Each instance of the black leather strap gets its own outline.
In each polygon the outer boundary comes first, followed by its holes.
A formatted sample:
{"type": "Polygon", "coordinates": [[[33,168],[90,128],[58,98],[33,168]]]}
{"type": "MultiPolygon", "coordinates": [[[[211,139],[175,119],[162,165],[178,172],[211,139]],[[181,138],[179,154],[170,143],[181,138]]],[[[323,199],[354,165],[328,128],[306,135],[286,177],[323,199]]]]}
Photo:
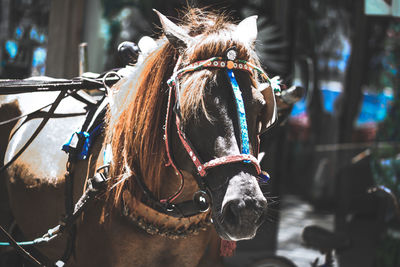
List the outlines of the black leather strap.
{"type": "Polygon", "coordinates": [[[169,202],[164,203],[157,200],[153,194],[148,188],[141,177],[139,175],[135,175],[134,178],[144,194],[142,198],[142,202],[152,208],[162,213],[175,217],[179,218],[184,217],[189,217],[201,213],[199,208],[193,200],[186,201],[178,203],[167,203],[169,202]]]}
{"type": "MultiPolygon", "coordinates": [[[[75,148],[70,150],[68,159],[67,168],[67,172],[65,176],[65,207],[66,215],[65,213],[64,223],[69,226],[67,227],[68,235],[67,245],[61,260],[65,263],[67,262],[72,254],[74,254],[76,234],[77,229],[75,222],[76,218],[74,216],[74,202],[73,197],[74,173],[73,166],[77,160],[77,155],[83,145],[85,141],[84,138],[80,138],[75,148]]],[[[98,125],[94,124],[98,121],[103,121],[106,108],[105,107],[99,111],[99,106],[104,102],[104,98],[95,105],[89,107],[89,111],[84,123],[81,128],[81,132],[86,132],[98,125]]]]}
{"type": "Polygon", "coordinates": [[[47,123],[49,119],[50,119],[52,114],[54,114],[55,110],[60,103],[61,101],[64,97],[67,91],[63,90],[59,94],[54,102],[51,106],[48,112],[44,115],[43,119],[35,131],[22,148],[14,155],[12,159],[3,166],[0,169],[0,174],[4,171],[24,152],[37,136],[41,131],[47,123]]]}
{"type": "Polygon", "coordinates": [[[34,257],[16,242],[6,230],[0,225],[0,232],[1,236],[2,236],[7,239],[7,240],[10,244],[17,252],[18,254],[22,256],[30,262],[35,266],[46,266],[41,263],[34,257]]]}

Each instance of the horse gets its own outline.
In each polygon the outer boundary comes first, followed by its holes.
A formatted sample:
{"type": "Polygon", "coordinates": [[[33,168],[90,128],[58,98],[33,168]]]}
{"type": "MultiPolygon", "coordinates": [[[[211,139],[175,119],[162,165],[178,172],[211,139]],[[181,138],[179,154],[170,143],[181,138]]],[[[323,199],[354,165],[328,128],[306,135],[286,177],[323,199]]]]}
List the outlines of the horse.
{"type": "MultiPolygon", "coordinates": [[[[26,240],[35,238],[57,223],[64,212],[64,193],[67,175],[73,176],[73,198],[74,204],[87,187],[89,178],[95,176],[103,166],[107,165],[106,191],[91,204],[77,220],[73,254],[67,266],[224,266],[218,250],[224,244],[253,238],[266,217],[267,201],[258,183],[265,178],[258,162],[259,135],[274,125],[277,111],[274,90],[278,91],[277,84],[262,71],[253,45],[257,37],[256,16],[248,17],[236,25],[225,16],[194,8],[188,10],[179,26],[157,11],[162,27],[163,34],[157,42],[157,48],[133,71],[108,90],[108,103],[102,131],[94,140],[86,159],[72,162],[59,148],[66,138],[84,123],[85,117],[50,119],[41,132],[21,156],[0,177],[6,179],[10,206],[16,221],[26,240]],[[261,84],[262,75],[266,82],[261,84]],[[190,208],[185,210],[187,202],[190,208]]],[[[10,161],[41,120],[33,119],[19,127],[10,139],[5,156],[5,162],[10,161]]],[[[40,245],[36,248],[53,262],[60,258],[68,241],[67,233],[47,244],[40,245]]],[[[32,93],[16,97],[23,114],[25,106],[55,98],[53,94],[35,93],[41,95],[34,99],[32,93]]],[[[81,112],[85,105],[66,97],[55,111],[81,112]]]]}

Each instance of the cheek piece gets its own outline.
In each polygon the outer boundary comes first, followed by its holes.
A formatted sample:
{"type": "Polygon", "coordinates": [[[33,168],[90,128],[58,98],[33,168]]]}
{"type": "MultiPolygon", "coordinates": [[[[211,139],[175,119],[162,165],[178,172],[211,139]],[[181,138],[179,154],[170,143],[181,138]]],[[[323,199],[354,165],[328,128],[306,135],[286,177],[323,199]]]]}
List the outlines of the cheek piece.
{"type": "MultiPolygon", "coordinates": [[[[223,165],[240,162],[253,165],[261,181],[268,181],[269,177],[268,173],[261,170],[260,164],[255,156],[258,156],[259,142],[259,138],[257,135],[257,143],[254,150],[257,155],[253,156],[250,152],[250,144],[244,103],[241,91],[234,74],[233,70],[240,70],[245,71],[252,75],[260,74],[271,86],[275,93],[280,92],[280,87],[279,83],[273,82],[262,69],[249,62],[240,59],[236,59],[237,51],[233,48],[227,51],[226,58],[215,57],[202,61],[196,62],[178,70],[182,60],[180,56],[175,67],[173,75],[168,81],[169,89],[169,93],[165,123],[164,128],[164,137],[168,161],[167,166],[171,165],[180,176],[182,181],[180,187],[176,193],[167,199],[160,200],[163,202],[169,203],[176,199],[180,194],[183,188],[183,175],[176,165],[172,157],[170,146],[169,134],[172,115],[174,110],[177,131],[179,138],[188,155],[195,166],[198,174],[195,177],[200,189],[194,196],[194,202],[198,201],[201,205],[204,211],[208,210],[209,205],[209,198],[205,197],[207,190],[203,179],[207,174],[207,170],[223,165]],[[240,133],[241,153],[236,155],[230,155],[213,159],[207,162],[202,161],[195,149],[186,135],[180,121],[180,108],[179,101],[180,93],[179,78],[186,73],[203,69],[205,68],[219,68],[226,69],[227,75],[232,88],[237,110],[240,133]]],[[[276,107],[274,107],[274,112],[276,112],[276,107]]]]}

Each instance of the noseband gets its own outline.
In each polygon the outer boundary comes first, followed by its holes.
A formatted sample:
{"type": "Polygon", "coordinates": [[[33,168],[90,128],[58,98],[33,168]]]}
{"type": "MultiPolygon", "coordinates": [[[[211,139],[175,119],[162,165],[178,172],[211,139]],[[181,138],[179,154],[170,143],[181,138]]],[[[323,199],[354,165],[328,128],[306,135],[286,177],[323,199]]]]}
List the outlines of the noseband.
{"type": "MultiPolygon", "coordinates": [[[[274,92],[279,92],[280,88],[279,84],[271,82],[271,80],[262,69],[244,60],[236,59],[236,51],[233,49],[228,50],[226,58],[216,57],[201,61],[196,62],[178,70],[182,60],[180,56],[178,60],[171,78],[167,82],[169,86],[169,93],[165,123],[164,128],[164,137],[169,166],[170,164],[181,177],[181,186],[177,192],[169,198],[161,201],[166,202],[170,202],[177,198],[181,192],[183,187],[183,176],[173,159],[171,153],[169,135],[172,113],[174,110],[176,126],[179,138],[188,155],[195,166],[199,177],[195,177],[201,190],[205,190],[204,180],[200,179],[206,176],[208,170],[220,166],[239,162],[253,165],[259,177],[264,181],[269,179],[269,175],[262,171],[259,163],[256,157],[250,154],[250,147],[246,116],[244,104],[240,89],[234,74],[233,70],[240,70],[247,71],[250,75],[254,76],[256,71],[262,75],[265,80],[273,87],[274,92]],[[179,82],[179,78],[186,73],[201,70],[206,68],[219,68],[226,69],[233,91],[236,105],[240,130],[241,153],[236,155],[230,155],[218,158],[205,162],[201,159],[189,139],[186,135],[180,121],[181,117],[180,112],[180,104],[179,100],[180,96],[179,82]]],[[[257,143],[255,151],[258,155],[259,143],[259,138],[257,135],[257,143]]]]}

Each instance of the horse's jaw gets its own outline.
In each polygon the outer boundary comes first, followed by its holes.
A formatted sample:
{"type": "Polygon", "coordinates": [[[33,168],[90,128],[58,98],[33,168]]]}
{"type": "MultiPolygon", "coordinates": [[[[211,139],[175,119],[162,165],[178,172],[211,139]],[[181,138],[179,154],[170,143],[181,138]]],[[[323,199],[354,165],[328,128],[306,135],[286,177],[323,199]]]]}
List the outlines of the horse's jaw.
{"type": "Polygon", "coordinates": [[[259,227],[265,220],[267,209],[267,201],[259,187],[258,183],[255,177],[245,172],[240,172],[229,180],[226,190],[222,200],[221,205],[216,205],[215,201],[219,202],[217,196],[214,200],[212,216],[214,225],[219,235],[224,239],[234,241],[253,239],[259,227]]]}

